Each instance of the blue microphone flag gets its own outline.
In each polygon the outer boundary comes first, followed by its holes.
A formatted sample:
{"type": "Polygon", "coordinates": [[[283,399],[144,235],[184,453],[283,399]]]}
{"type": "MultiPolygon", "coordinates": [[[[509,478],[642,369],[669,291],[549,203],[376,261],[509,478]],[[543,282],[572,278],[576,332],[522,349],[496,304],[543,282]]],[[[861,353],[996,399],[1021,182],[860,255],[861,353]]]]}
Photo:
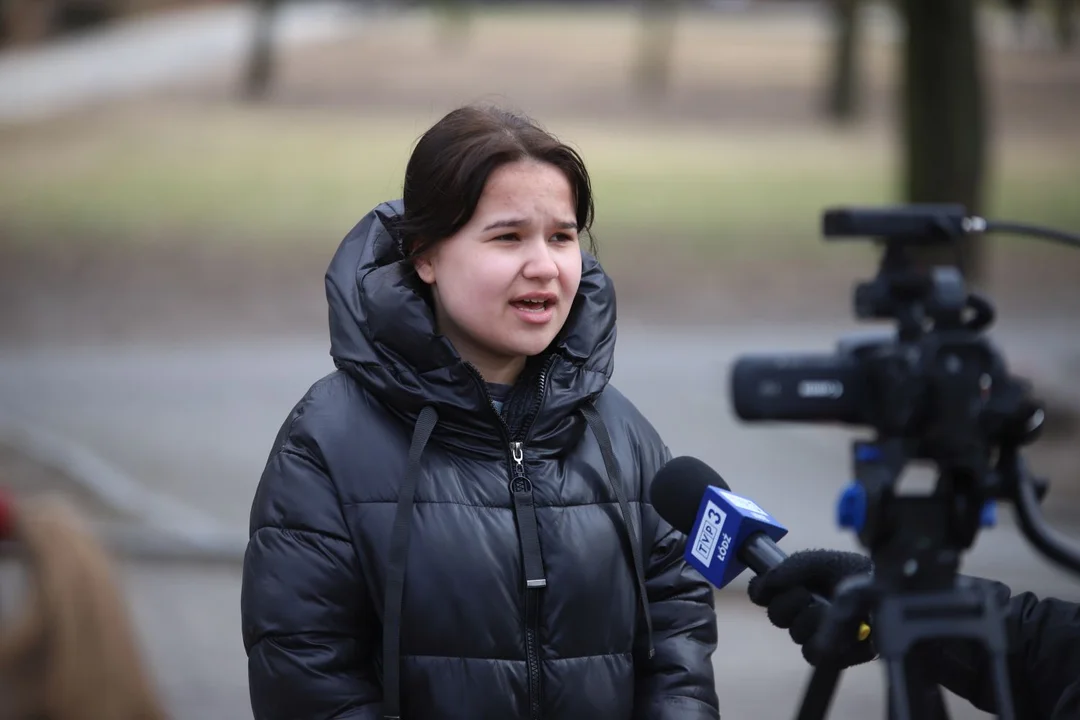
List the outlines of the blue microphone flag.
{"type": "Polygon", "coordinates": [[[695,523],[689,536],[685,551],[685,559],[715,587],[722,588],[746,569],[746,565],[738,558],[739,550],[750,536],[761,532],[776,542],[785,536],[788,530],[753,501],[710,485],[703,496],[695,523]]]}

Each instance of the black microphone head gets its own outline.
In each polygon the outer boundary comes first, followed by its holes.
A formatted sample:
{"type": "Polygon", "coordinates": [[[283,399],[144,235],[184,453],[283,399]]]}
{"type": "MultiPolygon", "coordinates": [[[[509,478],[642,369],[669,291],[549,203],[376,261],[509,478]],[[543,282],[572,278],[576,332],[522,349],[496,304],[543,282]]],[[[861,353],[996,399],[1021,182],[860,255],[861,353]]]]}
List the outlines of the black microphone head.
{"type": "Polygon", "coordinates": [[[695,522],[702,499],[708,487],[712,486],[725,490],[731,490],[723,478],[705,463],[697,458],[682,455],[667,462],[657,473],[651,485],[650,498],[652,504],[660,516],[674,528],[685,534],[689,534],[695,522]]]}

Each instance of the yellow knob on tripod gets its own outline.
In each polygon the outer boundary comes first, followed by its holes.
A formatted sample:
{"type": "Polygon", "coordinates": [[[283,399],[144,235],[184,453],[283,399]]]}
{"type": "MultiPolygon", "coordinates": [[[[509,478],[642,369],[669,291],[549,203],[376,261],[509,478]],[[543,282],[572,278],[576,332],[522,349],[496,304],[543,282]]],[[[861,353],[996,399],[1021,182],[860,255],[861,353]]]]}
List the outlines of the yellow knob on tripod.
{"type": "Polygon", "coordinates": [[[865,641],[871,634],[871,629],[869,625],[865,622],[860,624],[858,632],[858,641],[865,641]]]}

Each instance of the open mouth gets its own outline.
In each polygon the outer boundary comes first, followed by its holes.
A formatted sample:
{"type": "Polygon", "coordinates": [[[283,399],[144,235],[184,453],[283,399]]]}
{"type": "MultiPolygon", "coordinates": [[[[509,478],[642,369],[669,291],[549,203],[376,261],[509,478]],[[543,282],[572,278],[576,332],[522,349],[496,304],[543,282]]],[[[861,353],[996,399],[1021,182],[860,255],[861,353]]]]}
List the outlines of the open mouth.
{"type": "Polygon", "coordinates": [[[511,301],[511,305],[520,310],[528,312],[540,313],[550,308],[554,305],[554,301],[543,299],[522,299],[522,300],[511,301]]]}

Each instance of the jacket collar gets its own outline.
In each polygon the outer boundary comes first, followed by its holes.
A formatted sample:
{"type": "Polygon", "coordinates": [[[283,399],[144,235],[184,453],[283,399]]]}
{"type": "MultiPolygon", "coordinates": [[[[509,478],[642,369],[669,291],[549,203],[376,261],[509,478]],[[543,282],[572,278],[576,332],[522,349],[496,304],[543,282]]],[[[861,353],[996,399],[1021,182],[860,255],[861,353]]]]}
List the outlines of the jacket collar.
{"type": "MultiPolygon", "coordinates": [[[[393,231],[394,222],[403,212],[403,201],[397,200],[378,205],[345,236],[330,263],[325,278],[332,356],[337,366],[347,372],[383,404],[411,426],[424,406],[434,406],[440,419],[434,437],[440,443],[476,453],[505,452],[505,434],[478,375],[435,328],[434,315],[421,282],[402,252],[400,240],[393,231]]],[[[565,327],[549,349],[544,377],[535,390],[543,399],[526,440],[531,448],[554,453],[567,446],[579,405],[603,391],[613,372],[616,331],[616,307],[613,283],[593,256],[583,251],[582,279],[565,327]]]]}

